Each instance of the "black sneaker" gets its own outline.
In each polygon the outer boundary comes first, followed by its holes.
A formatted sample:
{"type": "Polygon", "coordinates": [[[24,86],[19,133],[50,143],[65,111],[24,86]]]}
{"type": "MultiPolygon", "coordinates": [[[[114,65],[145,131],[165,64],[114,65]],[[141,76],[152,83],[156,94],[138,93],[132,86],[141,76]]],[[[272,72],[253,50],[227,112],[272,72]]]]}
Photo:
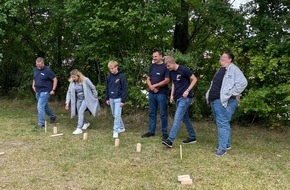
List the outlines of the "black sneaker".
{"type": "Polygon", "coordinates": [[[164,140],[166,141],[162,141],[162,145],[163,144],[169,148],[172,148],[173,143],[168,139],[164,140]]]}
{"type": "Polygon", "coordinates": [[[191,144],[197,142],[197,141],[198,140],[194,139],[187,138],[187,139],[182,141],[183,144],[191,144]]]}
{"type": "Polygon", "coordinates": [[[166,141],[167,137],[168,139],[168,134],[163,134],[162,137],[162,141],[166,141]]]}
{"type": "Polygon", "coordinates": [[[147,138],[153,136],[155,136],[155,134],[150,132],[148,132],[144,134],[140,137],[145,138],[146,137],[147,138]]]}
{"type": "Polygon", "coordinates": [[[38,125],[34,128],[39,129],[41,129],[45,127],[44,125],[40,125],[39,127],[38,125]]]}
{"type": "Polygon", "coordinates": [[[56,122],[56,115],[54,118],[50,119],[50,123],[52,124],[56,122]]]}

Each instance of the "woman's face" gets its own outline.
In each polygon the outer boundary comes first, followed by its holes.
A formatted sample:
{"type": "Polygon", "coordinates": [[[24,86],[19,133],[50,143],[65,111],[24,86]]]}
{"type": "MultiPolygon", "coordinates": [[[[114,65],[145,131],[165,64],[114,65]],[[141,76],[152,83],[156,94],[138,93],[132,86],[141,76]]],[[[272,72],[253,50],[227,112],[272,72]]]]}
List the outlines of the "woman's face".
{"type": "Polygon", "coordinates": [[[71,75],[72,80],[75,82],[77,82],[79,80],[79,76],[77,75],[71,75]]]}

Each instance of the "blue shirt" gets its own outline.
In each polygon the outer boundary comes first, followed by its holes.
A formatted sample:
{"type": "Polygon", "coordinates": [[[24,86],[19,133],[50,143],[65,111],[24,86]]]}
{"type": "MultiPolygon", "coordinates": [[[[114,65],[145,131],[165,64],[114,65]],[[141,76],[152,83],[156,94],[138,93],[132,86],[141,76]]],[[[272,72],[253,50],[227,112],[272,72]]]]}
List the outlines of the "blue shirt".
{"type": "Polygon", "coordinates": [[[107,79],[106,84],[106,99],[109,100],[109,98],[115,99],[120,98],[122,103],[125,103],[127,95],[127,83],[125,77],[122,73],[121,70],[117,70],[119,71],[115,74],[110,73],[110,74],[107,79]]]}
{"type": "Polygon", "coordinates": [[[40,70],[38,70],[36,66],[34,69],[34,76],[33,78],[35,82],[35,86],[36,92],[50,92],[52,90],[53,86],[53,79],[56,77],[55,74],[51,71],[49,67],[45,66],[44,67],[44,68],[40,70]]]}
{"type": "MultiPolygon", "coordinates": [[[[170,71],[170,78],[172,81],[174,85],[174,99],[175,101],[180,98],[182,97],[183,93],[187,90],[191,83],[190,78],[193,74],[187,67],[179,65],[178,69],[175,72],[174,70],[170,71]]],[[[193,98],[193,96],[192,91],[189,91],[188,98],[193,98]]]]}
{"type": "MultiPolygon", "coordinates": [[[[169,78],[169,71],[166,66],[165,64],[158,64],[154,63],[150,65],[148,76],[150,77],[150,81],[152,85],[158,83],[162,81],[166,78],[169,78]]],[[[156,93],[168,94],[168,85],[163,86],[158,88],[159,91],[156,93]]]]}

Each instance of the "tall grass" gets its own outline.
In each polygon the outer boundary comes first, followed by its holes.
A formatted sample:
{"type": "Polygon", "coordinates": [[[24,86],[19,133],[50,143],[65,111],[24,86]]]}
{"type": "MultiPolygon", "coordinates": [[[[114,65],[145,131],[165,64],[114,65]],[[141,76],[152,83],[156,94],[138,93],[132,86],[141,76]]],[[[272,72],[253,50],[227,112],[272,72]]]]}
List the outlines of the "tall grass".
{"type": "Polygon", "coordinates": [[[187,137],[185,127],[181,126],[178,136],[171,150],[165,147],[161,143],[160,121],[158,124],[156,137],[144,139],[140,137],[148,129],[148,113],[142,112],[132,115],[124,115],[123,119],[126,126],[126,132],[120,135],[120,146],[115,148],[112,133],[113,120],[109,108],[103,108],[96,118],[87,115],[91,125],[88,129],[88,141],[82,140],[82,135],[71,135],[76,126],[77,119],[70,119],[69,113],[64,110],[63,104],[57,103],[51,104],[58,117],[59,132],[65,135],[57,137],[50,137],[53,125],[49,124],[47,134],[42,130],[35,129],[37,116],[35,101],[26,101],[0,100],[0,152],[4,152],[4,155],[0,155],[0,189],[28,189],[32,190],[47,189],[82,189],[86,190],[101,189],[157,189],[242,189],[290,189],[290,143],[289,132],[283,133],[271,131],[253,126],[245,128],[234,125],[232,131],[232,148],[224,157],[215,157],[215,150],[217,137],[215,125],[211,122],[194,122],[198,139],[197,143],[189,145],[183,145],[183,160],[180,159],[179,148],[181,141],[187,137]],[[193,185],[180,185],[177,180],[178,175],[189,174],[193,180],[193,185]],[[140,153],[136,152],[136,143],[142,143],[142,149],[140,153]]]}

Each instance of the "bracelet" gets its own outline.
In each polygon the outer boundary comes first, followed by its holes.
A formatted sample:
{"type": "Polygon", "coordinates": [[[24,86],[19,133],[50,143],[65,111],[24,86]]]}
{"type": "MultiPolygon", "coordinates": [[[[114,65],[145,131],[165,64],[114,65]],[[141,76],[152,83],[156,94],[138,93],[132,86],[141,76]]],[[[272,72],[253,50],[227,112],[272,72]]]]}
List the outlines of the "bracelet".
{"type": "Polygon", "coordinates": [[[185,90],[188,92],[190,92],[190,89],[185,90]]]}

